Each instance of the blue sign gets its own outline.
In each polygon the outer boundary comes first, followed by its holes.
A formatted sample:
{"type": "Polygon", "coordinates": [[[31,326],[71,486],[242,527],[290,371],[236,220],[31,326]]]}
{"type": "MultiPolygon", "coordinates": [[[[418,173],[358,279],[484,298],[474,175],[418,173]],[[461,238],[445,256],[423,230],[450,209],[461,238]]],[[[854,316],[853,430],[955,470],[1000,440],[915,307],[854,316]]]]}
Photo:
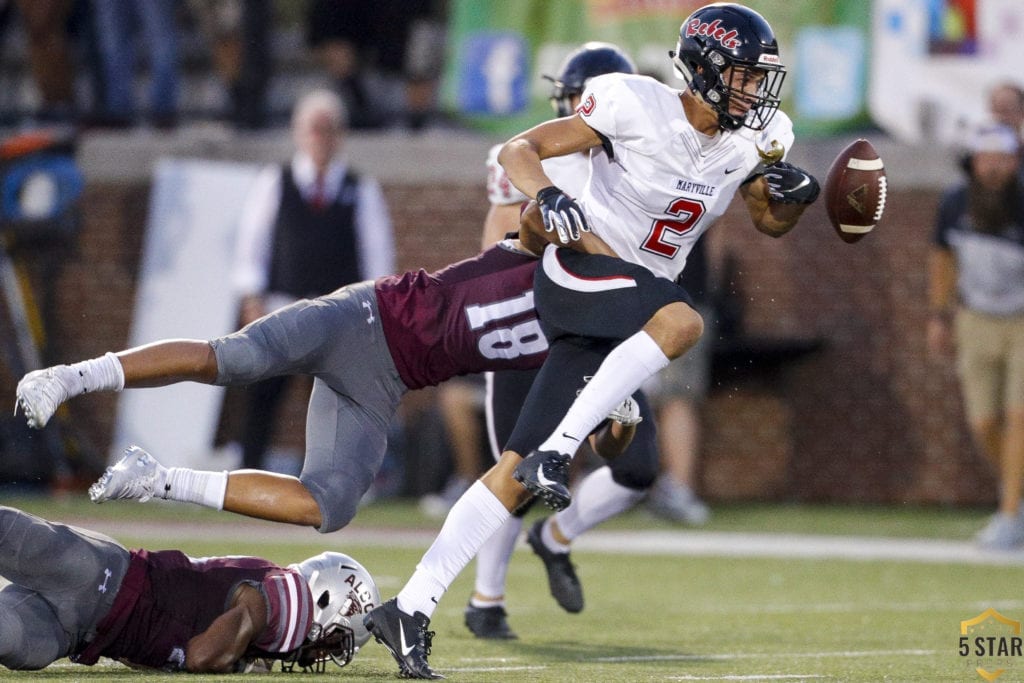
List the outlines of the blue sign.
{"type": "Polygon", "coordinates": [[[481,32],[468,35],[461,46],[461,53],[458,58],[459,68],[457,100],[460,111],[467,114],[506,115],[523,111],[529,104],[528,80],[530,50],[525,38],[517,32],[481,32]]]}

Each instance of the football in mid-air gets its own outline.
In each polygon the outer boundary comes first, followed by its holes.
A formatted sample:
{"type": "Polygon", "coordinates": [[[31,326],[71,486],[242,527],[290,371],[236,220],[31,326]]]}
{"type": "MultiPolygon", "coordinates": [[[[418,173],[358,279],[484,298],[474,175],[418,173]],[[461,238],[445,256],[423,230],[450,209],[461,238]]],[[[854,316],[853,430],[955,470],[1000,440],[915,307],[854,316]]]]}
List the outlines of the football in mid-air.
{"type": "Polygon", "coordinates": [[[839,236],[844,242],[851,243],[857,242],[874,229],[881,219],[884,211],[887,192],[887,182],[884,164],[870,142],[862,138],[855,141],[840,152],[829,169],[824,186],[824,197],[828,218],[839,236]]]}

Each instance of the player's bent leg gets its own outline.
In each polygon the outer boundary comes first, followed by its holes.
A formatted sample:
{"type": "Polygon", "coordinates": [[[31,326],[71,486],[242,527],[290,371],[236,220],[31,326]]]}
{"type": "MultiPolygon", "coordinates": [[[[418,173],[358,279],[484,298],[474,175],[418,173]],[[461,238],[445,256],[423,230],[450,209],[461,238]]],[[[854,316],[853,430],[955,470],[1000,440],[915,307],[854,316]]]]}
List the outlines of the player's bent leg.
{"type": "Polygon", "coordinates": [[[317,528],[322,524],[321,512],[316,500],[297,477],[254,470],[239,470],[229,473],[223,509],[230,512],[256,518],[317,528]]]}
{"type": "Polygon", "coordinates": [[[53,608],[42,596],[24,587],[12,584],[0,589],[0,665],[13,670],[37,670],[45,667],[57,660],[70,654],[70,641],[53,608]]]}
{"type": "Polygon", "coordinates": [[[642,330],[650,336],[669,359],[679,358],[695,345],[702,335],[704,327],[703,319],[694,308],[683,302],[674,302],[661,307],[644,326],[642,330]]]}
{"type": "Polygon", "coordinates": [[[175,339],[158,342],[122,351],[116,354],[124,373],[124,387],[132,388],[158,387],[186,381],[212,384],[217,376],[217,359],[210,341],[198,340],[175,339]]]}

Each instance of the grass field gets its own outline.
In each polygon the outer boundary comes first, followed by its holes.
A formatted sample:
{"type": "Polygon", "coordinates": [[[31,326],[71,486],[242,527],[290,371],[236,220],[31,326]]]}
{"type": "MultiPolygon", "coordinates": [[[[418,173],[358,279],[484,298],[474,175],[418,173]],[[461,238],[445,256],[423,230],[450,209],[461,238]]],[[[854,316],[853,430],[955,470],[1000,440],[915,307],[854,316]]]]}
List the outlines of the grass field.
{"type": "MultiPolygon", "coordinates": [[[[509,574],[509,619],[521,638],[515,642],[475,641],[462,626],[462,610],[472,586],[472,571],[461,576],[434,616],[435,639],[431,665],[455,681],[805,681],[982,681],[971,662],[957,654],[960,623],[992,607],[1011,619],[1024,620],[1024,563],[857,560],[786,557],[744,557],[740,547],[720,557],[679,554],[670,541],[661,551],[639,554],[578,551],[573,554],[586,592],[587,608],[579,615],[564,614],[549,596],[541,565],[524,546],[516,552],[509,574]]],[[[2,501],[53,519],[118,530],[118,539],[130,546],[179,547],[192,554],[258,554],[286,564],[332,547],[353,555],[370,569],[386,598],[394,595],[408,576],[439,523],[419,517],[411,503],[378,504],[364,509],[350,529],[328,536],[240,519],[187,506],[122,504],[92,506],[76,498],[65,502],[42,499],[2,501]]],[[[707,530],[688,531],[635,512],[608,523],[600,531],[677,530],[679,538],[701,538],[701,534],[774,533],[780,546],[793,534],[837,535],[856,546],[862,537],[965,540],[985,521],[982,511],[970,510],[776,506],[720,506],[707,530]]],[[[328,675],[354,681],[394,680],[398,669],[384,649],[370,641],[348,668],[330,668],[328,675]]],[[[143,675],[116,664],[87,668],[60,662],[41,672],[4,675],[19,678],[97,681],[134,679],[143,675]]],[[[1024,657],[1006,659],[1000,681],[1024,680],[1024,657]]],[[[272,674],[272,678],[303,681],[306,676],[272,674]]],[[[148,673],[146,680],[181,678],[148,673]]],[[[996,668],[990,659],[982,664],[990,671],[996,668]]]]}

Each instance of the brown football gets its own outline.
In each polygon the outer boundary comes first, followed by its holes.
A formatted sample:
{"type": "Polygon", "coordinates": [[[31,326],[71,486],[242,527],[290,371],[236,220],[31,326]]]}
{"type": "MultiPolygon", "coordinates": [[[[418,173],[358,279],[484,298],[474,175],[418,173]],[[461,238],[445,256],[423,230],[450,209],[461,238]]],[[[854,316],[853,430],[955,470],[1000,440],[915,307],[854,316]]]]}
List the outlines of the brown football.
{"type": "Polygon", "coordinates": [[[829,220],[843,242],[852,243],[857,242],[874,229],[881,219],[884,211],[887,192],[887,182],[884,164],[870,142],[864,139],[858,139],[841,151],[832,164],[828,172],[824,188],[824,197],[829,220]]]}

